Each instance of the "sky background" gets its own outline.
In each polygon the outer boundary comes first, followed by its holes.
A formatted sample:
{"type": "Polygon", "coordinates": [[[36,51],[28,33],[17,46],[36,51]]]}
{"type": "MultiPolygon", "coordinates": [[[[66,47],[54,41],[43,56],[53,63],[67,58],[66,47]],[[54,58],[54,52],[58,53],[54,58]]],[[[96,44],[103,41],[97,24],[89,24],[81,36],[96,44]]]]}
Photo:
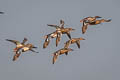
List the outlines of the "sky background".
{"type": "Polygon", "coordinates": [[[58,0],[4,0],[0,0],[0,11],[2,11],[6,13],[2,15],[0,15],[0,80],[120,80],[120,41],[120,30],[119,22],[120,14],[120,1],[118,0],[58,0]],[[64,34],[57,48],[55,45],[55,39],[51,40],[51,41],[49,45],[46,49],[41,48],[43,47],[44,40],[43,36],[52,32],[56,30],[55,29],[47,26],[47,24],[59,24],[59,19],[63,19],[65,22],[65,27],[71,27],[77,30],[74,31],[70,33],[73,38],[82,37],[86,39],[85,41],[81,41],[81,47],[79,50],[75,44],[74,44],[69,47],[75,50],[71,52],[70,51],[68,56],[62,55],[61,55],[53,66],[52,62],[52,56],[51,54],[60,49],[63,48],[64,44],[69,38],[65,35],[64,34]],[[12,39],[22,41],[24,37],[28,37],[28,42],[26,43],[31,43],[38,47],[39,48],[35,50],[40,52],[38,53],[34,53],[29,51],[22,54],[18,60],[14,62],[12,61],[13,55],[13,49],[15,46],[14,44],[9,42],[5,41],[5,39],[12,39]],[[87,32],[83,35],[81,31],[82,23],[80,23],[80,20],[89,16],[100,16],[106,19],[112,19],[112,21],[108,23],[104,23],[94,26],[89,26],[87,32]]]}

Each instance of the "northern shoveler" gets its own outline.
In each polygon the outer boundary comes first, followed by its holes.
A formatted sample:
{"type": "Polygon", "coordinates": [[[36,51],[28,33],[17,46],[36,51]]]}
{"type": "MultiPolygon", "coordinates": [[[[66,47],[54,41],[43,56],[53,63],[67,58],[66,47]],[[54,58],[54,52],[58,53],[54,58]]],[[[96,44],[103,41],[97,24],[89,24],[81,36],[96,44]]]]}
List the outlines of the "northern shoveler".
{"type": "Polygon", "coordinates": [[[13,61],[16,61],[18,59],[22,52],[24,52],[29,51],[29,50],[36,53],[39,53],[35,51],[31,48],[38,48],[36,47],[35,47],[31,44],[27,43],[29,44],[24,45],[23,47],[18,49],[14,55],[13,57],[13,61]]]}
{"type": "Polygon", "coordinates": [[[63,34],[67,34],[67,36],[71,39],[70,31],[72,31],[76,29],[68,28],[64,28],[64,24],[65,24],[63,20],[60,20],[60,26],[52,24],[48,24],[48,26],[50,26],[56,28],[56,30],[59,34],[61,32],[63,34]]]}
{"type": "Polygon", "coordinates": [[[76,43],[79,49],[80,47],[80,40],[85,40],[85,39],[81,37],[79,38],[73,38],[67,41],[66,42],[64,48],[68,48],[70,44],[72,44],[76,43]]]}
{"type": "Polygon", "coordinates": [[[67,56],[69,51],[73,51],[73,49],[69,48],[63,48],[53,53],[53,59],[52,63],[54,64],[56,61],[59,55],[66,54],[67,56]]]}
{"type": "Polygon", "coordinates": [[[6,41],[9,41],[15,44],[16,44],[16,49],[15,47],[13,51],[16,52],[16,51],[24,46],[26,41],[27,41],[27,38],[24,38],[24,39],[21,44],[19,41],[15,40],[6,39],[6,41]]]}
{"type": "MultiPolygon", "coordinates": [[[[103,22],[110,22],[111,20],[112,19],[105,20],[107,19],[96,20],[96,17],[95,19],[91,20],[93,19],[89,20],[91,19],[87,20],[86,19],[81,21],[82,22],[83,22],[82,30],[82,34],[84,34],[86,31],[88,27],[88,25],[94,25],[101,24],[103,22]]],[[[102,17],[97,16],[100,18],[102,17]]]]}

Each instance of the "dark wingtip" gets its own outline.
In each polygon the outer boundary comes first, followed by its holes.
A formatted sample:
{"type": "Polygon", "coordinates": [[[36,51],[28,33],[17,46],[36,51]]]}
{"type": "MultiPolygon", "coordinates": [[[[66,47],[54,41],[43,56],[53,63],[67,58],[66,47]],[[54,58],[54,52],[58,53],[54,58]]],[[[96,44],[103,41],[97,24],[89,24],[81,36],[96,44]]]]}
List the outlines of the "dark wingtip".
{"type": "Polygon", "coordinates": [[[58,45],[59,44],[56,44],[56,48],[58,45]]]}
{"type": "Polygon", "coordinates": [[[0,14],[4,14],[4,12],[0,12],[0,14]]]}
{"type": "Polygon", "coordinates": [[[9,39],[5,39],[7,41],[11,41],[9,39]]]}
{"type": "Polygon", "coordinates": [[[12,61],[16,61],[15,57],[14,59],[13,57],[12,61]]]}
{"type": "Polygon", "coordinates": [[[74,31],[76,29],[71,29],[74,31]]]}
{"type": "Polygon", "coordinates": [[[82,34],[85,34],[85,32],[82,32],[82,34]]]}
{"type": "Polygon", "coordinates": [[[17,60],[13,58],[12,62],[13,61],[15,61],[17,60]]]}
{"type": "Polygon", "coordinates": [[[108,22],[109,22],[113,19],[109,19],[108,22]]]}
{"type": "Polygon", "coordinates": [[[36,48],[38,47],[34,47],[32,48],[36,48]]]}

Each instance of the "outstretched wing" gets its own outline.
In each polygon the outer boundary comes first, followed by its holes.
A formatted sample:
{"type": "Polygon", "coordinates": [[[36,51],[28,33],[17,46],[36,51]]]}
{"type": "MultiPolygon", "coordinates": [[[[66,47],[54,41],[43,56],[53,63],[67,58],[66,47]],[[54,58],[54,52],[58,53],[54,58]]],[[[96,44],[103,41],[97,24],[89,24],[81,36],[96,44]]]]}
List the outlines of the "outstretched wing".
{"type": "Polygon", "coordinates": [[[80,40],[76,41],[76,43],[79,49],[80,47],[80,41],[78,41],[80,40]]]}
{"type": "Polygon", "coordinates": [[[16,52],[14,56],[13,57],[13,61],[16,61],[19,57],[21,53],[22,52],[16,52]]]}
{"type": "Polygon", "coordinates": [[[43,48],[45,48],[49,45],[50,41],[50,39],[48,38],[46,38],[44,44],[43,43],[43,48]]]}
{"type": "Polygon", "coordinates": [[[64,48],[68,48],[71,43],[70,39],[69,41],[66,42],[64,48]]]}
{"type": "Polygon", "coordinates": [[[35,53],[40,53],[38,52],[37,52],[32,49],[29,50],[35,53]]]}
{"type": "Polygon", "coordinates": [[[66,33],[69,38],[70,40],[71,38],[70,32],[66,32],[66,33]]]}
{"type": "Polygon", "coordinates": [[[86,31],[88,26],[88,23],[87,25],[84,21],[83,24],[82,29],[82,33],[83,35],[86,31]]]}
{"type": "Polygon", "coordinates": [[[58,25],[51,24],[47,24],[47,26],[53,27],[57,29],[60,28],[58,25]]]}
{"type": "Polygon", "coordinates": [[[61,38],[61,33],[59,33],[57,34],[56,43],[56,47],[57,47],[59,42],[61,38]]]}
{"type": "Polygon", "coordinates": [[[9,41],[17,45],[22,43],[18,42],[20,41],[12,40],[6,39],[6,41],[9,41]]]}
{"type": "Polygon", "coordinates": [[[52,63],[54,64],[56,61],[58,57],[58,55],[54,54],[52,63]]]}

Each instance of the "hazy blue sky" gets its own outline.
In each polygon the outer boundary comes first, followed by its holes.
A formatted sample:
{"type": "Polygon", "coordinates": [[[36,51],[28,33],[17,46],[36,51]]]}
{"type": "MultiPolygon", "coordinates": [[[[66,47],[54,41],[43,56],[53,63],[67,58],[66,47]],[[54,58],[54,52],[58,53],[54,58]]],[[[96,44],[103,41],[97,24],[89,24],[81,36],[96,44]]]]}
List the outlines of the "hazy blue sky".
{"type": "Polygon", "coordinates": [[[0,71],[0,80],[120,80],[120,49],[119,44],[120,46],[120,36],[119,38],[120,32],[120,25],[119,27],[120,19],[120,1],[118,0],[58,0],[4,0],[0,0],[0,11],[4,11],[5,13],[4,15],[0,15],[0,71]],[[56,63],[53,66],[52,61],[52,53],[61,48],[63,48],[64,44],[64,42],[68,40],[68,37],[65,35],[63,35],[59,45],[57,48],[55,45],[55,40],[54,38],[46,49],[42,49],[43,44],[44,40],[43,36],[56,30],[53,28],[47,27],[47,24],[59,24],[59,19],[63,19],[65,21],[66,27],[71,27],[77,30],[73,32],[71,32],[71,36],[74,37],[82,37],[86,39],[85,41],[81,41],[81,49],[78,49],[76,45],[74,44],[69,47],[74,48],[74,52],[70,52],[68,56],[63,56],[65,55],[60,56],[56,63]],[[19,59],[15,62],[12,61],[13,54],[12,50],[15,46],[15,45],[9,42],[5,41],[5,39],[13,39],[17,40],[22,41],[24,37],[27,37],[29,41],[27,42],[31,43],[35,44],[33,45],[40,47],[35,51],[37,51],[41,53],[37,54],[30,52],[26,52],[21,55],[19,59]],[[108,23],[104,23],[96,26],[89,26],[89,27],[85,35],[82,35],[81,32],[82,23],[80,23],[80,20],[88,16],[100,16],[106,19],[112,19],[112,22],[108,23]]]}

